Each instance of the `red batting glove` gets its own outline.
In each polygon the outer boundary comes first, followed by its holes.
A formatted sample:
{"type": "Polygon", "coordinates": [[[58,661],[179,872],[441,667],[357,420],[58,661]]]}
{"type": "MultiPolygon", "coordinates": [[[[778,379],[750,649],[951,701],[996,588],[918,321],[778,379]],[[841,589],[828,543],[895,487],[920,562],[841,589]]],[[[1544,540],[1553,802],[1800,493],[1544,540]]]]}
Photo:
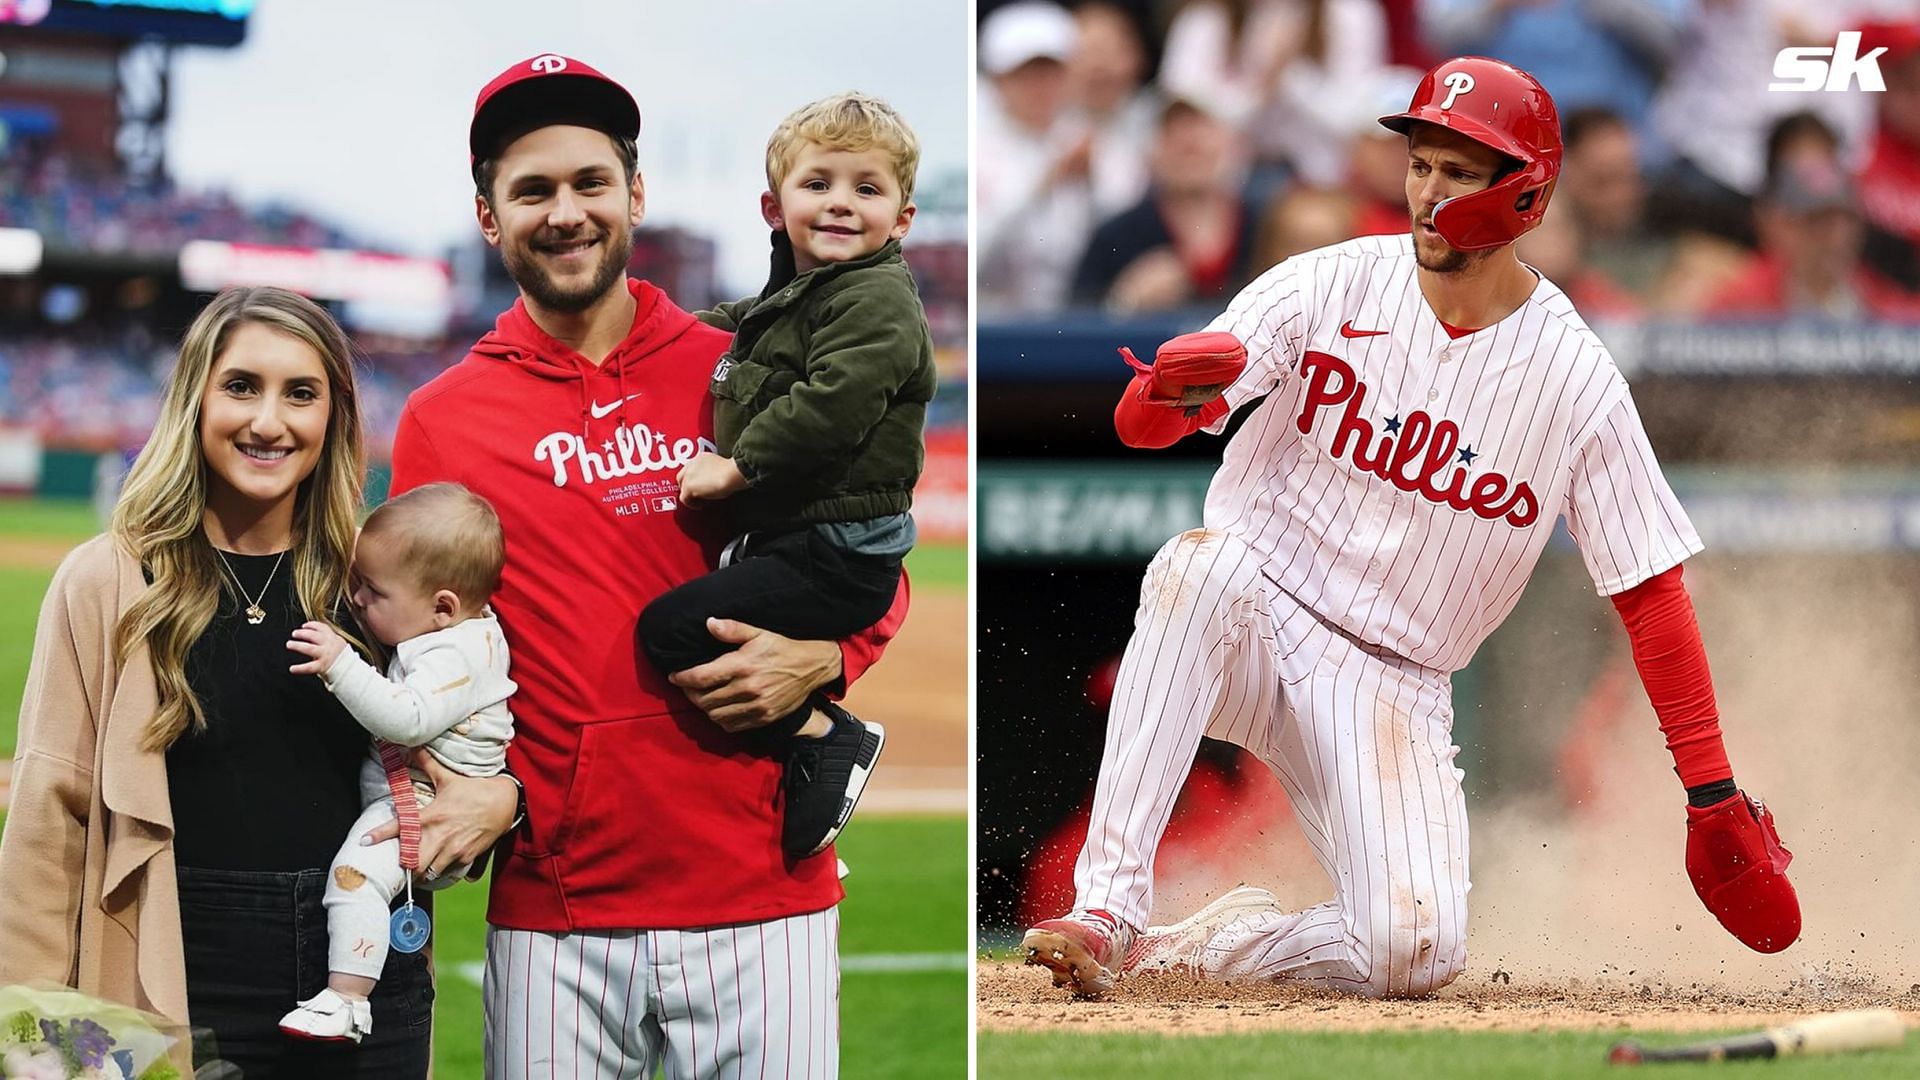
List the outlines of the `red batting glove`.
{"type": "Polygon", "coordinates": [[[1796,895],[1784,872],[1793,856],[1781,843],[1769,810],[1739,791],[1734,795],[1707,808],[1687,807],[1686,865],[1689,878],[1705,906],[1732,935],[1757,952],[1772,953],[1786,949],[1801,933],[1801,914],[1796,895]]]}
{"type": "Polygon", "coordinates": [[[1124,346],[1120,351],[1128,365],[1151,380],[1150,404],[1195,409],[1217,398],[1246,369],[1247,355],[1244,345],[1232,335],[1224,332],[1196,332],[1177,336],[1160,345],[1152,367],[1142,363],[1124,346]]]}

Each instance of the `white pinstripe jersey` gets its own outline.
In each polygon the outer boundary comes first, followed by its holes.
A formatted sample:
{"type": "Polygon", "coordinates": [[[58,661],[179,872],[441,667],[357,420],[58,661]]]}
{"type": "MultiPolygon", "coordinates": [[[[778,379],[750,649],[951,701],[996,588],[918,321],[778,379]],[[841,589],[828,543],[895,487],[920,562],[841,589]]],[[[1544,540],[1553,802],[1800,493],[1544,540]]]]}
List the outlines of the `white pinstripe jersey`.
{"type": "Polygon", "coordinates": [[[1248,346],[1249,367],[1224,395],[1232,408],[1267,395],[1227,447],[1206,499],[1205,524],[1240,538],[1267,560],[1266,572],[1280,587],[1353,636],[1429,667],[1457,671],[1512,609],[1558,517],[1564,516],[1600,593],[1614,594],[1665,571],[1701,549],[1700,540],[1661,473],[1620,372],[1564,294],[1543,277],[1522,307],[1494,325],[1453,340],[1419,293],[1411,236],[1362,237],[1290,258],[1256,279],[1207,329],[1232,333],[1248,346]]]}

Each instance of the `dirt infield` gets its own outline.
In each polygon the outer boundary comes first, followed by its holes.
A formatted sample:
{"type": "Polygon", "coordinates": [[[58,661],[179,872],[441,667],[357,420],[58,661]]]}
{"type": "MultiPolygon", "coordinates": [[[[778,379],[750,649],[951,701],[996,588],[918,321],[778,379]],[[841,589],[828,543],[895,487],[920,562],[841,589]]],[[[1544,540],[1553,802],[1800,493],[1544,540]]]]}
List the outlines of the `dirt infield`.
{"type": "Polygon", "coordinates": [[[918,811],[965,812],[967,787],[967,598],[963,589],[916,589],[908,619],[878,665],[860,679],[846,701],[855,714],[882,722],[888,735],[883,760],[861,804],[862,811],[918,811]]]}
{"type": "MultiPolygon", "coordinates": [[[[1845,859],[1811,841],[1793,867],[1806,921],[1802,939],[1783,953],[1766,957],[1746,950],[1715,924],[1686,884],[1673,810],[1650,799],[1637,805],[1626,792],[1657,789],[1658,776],[1619,782],[1611,815],[1565,822],[1515,806],[1485,813],[1476,830],[1468,969],[1454,984],[1421,1001],[1369,1001],[1284,983],[1222,984],[1162,975],[1126,980],[1101,1002],[1074,1002],[1038,967],[982,962],[976,1013],[981,1030],[1045,1030],[1221,1034],[1269,1030],[1454,1029],[1698,1030],[1761,1027],[1795,1015],[1852,1008],[1895,1007],[1920,1024],[1920,984],[1913,965],[1914,935],[1900,915],[1917,892],[1910,835],[1903,830],[1849,830],[1845,859]]],[[[1156,918],[1170,920],[1241,880],[1268,885],[1291,907],[1323,899],[1328,887],[1286,812],[1269,807],[1270,818],[1254,820],[1245,837],[1228,835],[1206,856],[1185,854],[1156,896],[1156,918]]],[[[1822,814],[1804,811],[1795,832],[1809,841],[1824,840],[1840,829],[1822,814]]]]}
{"type": "Polygon", "coordinates": [[[32,569],[53,570],[75,545],[69,541],[12,536],[0,537],[0,567],[12,569],[32,569]]]}
{"type": "Polygon", "coordinates": [[[1287,984],[1217,984],[1168,975],[1149,975],[1126,979],[1100,1001],[1076,1001],[1052,987],[1044,969],[982,961],[979,968],[978,1027],[988,1031],[1072,1030],[1207,1035],[1306,1030],[1456,1030],[1499,1031],[1630,1029],[1668,1031],[1762,1027],[1805,1014],[1843,1009],[1889,1006],[1901,1009],[1910,1025],[1920,1022],[1920,983],[1899,992],[1846,980],[1797,980],[1764,989],[1735,990],[1720,986],[1638,978],[1626,972],[1597,978],[1531,981],[1499,969],[1472,971],[1428,1000],[1374,1001],[1287,984]]]}
{"type": "MultiPolygon", "coordinates": [[[[1685,874],[1685,818],[1670,756],[1661,750],[1658,724],[1629,667],[1603,720],[1593,725],[1579,785],[1557,782],[1568,758],[1556,752],[1571,721],[1542,705],[1561,684],[1585,684],[1548,646],[1586,640],[1546,596],[1530,634],[1489,659],[1534,672],[1524,691],[1487,700],[1470,739],[1485,744],[1532,738],[1541,748],[1517,774],[1556,778],[1529,791],[1470,786],[1471,874],[1468,968],[1456,983],[1428,1002],[1363,1002],[1282,986],[1238,987],[1143,980],[1095,1007],[1068,1003],[1037,968],[982,968],[979,1003],[981,1027],[1210,1031],[1260,1027],[1727,1028],[1801,1012],[1877,1005],[1920,1012],[1920,866],[1912,823],[1920,814],[1920,614],[1912,562],[1808,558],[1689,564],[1688,583],[1698,596],[1727,743],[1741,784],[1768,801],[1794,858],[1789,872],[1803,909],[1803,936],[1782,953],[1763,956],[1741,946],[1703,909],[1685,874]]],[[[1157,860],[1152,922],[1173,922],[1240,881],[1270,887],[1289,911],[1326,900],[1333,890],[1287,807],[1263,797],[1246,806],[1237,824],[1157,860]]],[[[1594,631],[1618,634],[1603,611],[1594,631]]]]}

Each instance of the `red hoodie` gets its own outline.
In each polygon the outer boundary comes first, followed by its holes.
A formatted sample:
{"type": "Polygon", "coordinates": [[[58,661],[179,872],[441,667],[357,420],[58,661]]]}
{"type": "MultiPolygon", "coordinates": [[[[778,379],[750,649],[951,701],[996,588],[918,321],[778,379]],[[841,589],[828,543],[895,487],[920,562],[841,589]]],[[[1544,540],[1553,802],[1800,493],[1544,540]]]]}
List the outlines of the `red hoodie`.
{"type": "MultiPolygon", "coordinates": [[[[489,923],[530,930],[687,928],[776,918],[825,909],[842,898],[833,851],[789,865],[782,856],[777,800],[782,763],[713,724],[649,666],[633,644],[640,609],[661,593],[709,570],[723,537],[710,516],[678,505],[677,472],[700,450],[713,450],[709,377],[730,336],[699,323],[648,282],[628,280],[637,308],[632,330],[598,367],[541,330],[518,301],[464,360],[412,394],[400,420],[393,451],[393,493],[438,480],[459,481],[492,502],[503,522],[508,559],[492,603],[511,644],[516,730],[508,761],[527,789],[528,826],[493,870],[489,923]]],[[[842,649],[849,682],[871,662],[904,616],[904,591],[885,621],[842,649]]]]}

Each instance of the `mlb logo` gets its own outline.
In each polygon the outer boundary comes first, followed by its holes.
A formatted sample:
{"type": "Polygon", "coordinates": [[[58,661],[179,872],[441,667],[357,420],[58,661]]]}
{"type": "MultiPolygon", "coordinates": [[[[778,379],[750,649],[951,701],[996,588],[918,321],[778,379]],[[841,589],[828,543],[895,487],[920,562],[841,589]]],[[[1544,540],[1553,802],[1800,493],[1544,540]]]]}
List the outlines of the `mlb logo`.
{"type": "Polygon", "coordinates": [[[677,499],[672,496],[657,496],[650,500],[650,512],[672,512],[678,507],[677,499]]]}

